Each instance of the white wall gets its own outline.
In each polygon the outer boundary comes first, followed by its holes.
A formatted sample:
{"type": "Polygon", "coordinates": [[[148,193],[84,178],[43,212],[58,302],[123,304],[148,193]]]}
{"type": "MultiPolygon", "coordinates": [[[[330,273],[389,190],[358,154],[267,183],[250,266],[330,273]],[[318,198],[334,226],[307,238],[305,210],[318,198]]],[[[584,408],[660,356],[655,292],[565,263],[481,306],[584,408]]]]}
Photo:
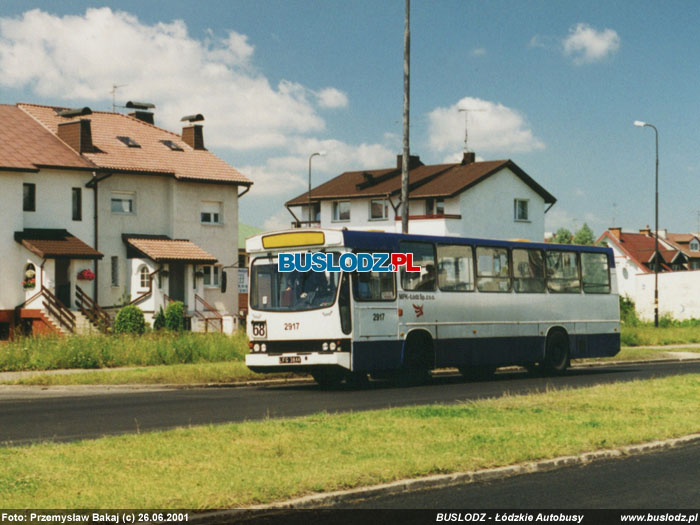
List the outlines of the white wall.
{"type": "MultiPolygon", "coordinates": [[[[681,320],[691,318],[700,318],[700,269],[691,271],[663,272],[658,274],[659,304],[659,315],[669,313],[673,318],[681,320]]],[[[639,274],[635,276],[635,293],[629,296],[634,300],[637,313],[640,318],[649,321],[654,319],[654,273],[648,274],[639,274]]]]}

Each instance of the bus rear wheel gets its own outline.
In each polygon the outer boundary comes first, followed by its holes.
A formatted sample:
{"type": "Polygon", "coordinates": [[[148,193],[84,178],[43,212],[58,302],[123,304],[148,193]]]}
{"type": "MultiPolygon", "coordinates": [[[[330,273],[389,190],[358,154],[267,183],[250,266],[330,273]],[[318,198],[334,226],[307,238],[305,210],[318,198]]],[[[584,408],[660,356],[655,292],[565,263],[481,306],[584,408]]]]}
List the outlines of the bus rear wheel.
{"type": "Polygon", "coordinates": [[[542,367],[545,372],[551,375],[559,375],[564,373],[570,364],[569,351],[569,344],[567,334],[561,331],[557,331],[550,334],[547,339],[545,357],[542,363],[542,367]]]}
{"type": "Polygon", "coordinates": [[[330,370],[321,370],[312,372],[312,377],[321,388],[325,389],[329,389],[338,387],[344,379],[345,375],[344,371],[332,369],[330,370]]]}

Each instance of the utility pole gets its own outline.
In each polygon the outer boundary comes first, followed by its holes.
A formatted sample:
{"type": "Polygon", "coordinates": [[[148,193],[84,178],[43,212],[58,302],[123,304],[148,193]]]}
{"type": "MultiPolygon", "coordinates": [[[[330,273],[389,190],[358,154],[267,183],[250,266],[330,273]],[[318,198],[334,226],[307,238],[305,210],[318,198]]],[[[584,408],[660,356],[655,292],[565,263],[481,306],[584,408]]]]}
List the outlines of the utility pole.
{"type": "Polygon", "coordinates": [[[401,187],[401,211],[402,233],[408,233],[409,210],[408,195],[408,175],[410,151],[409,142],[409,112],[410,90],[410,0],[405,0],[405,20],[404,43],[404,77],[403,84],[404,88],[403,111],[403,145],[402,164],[401,187]]]}

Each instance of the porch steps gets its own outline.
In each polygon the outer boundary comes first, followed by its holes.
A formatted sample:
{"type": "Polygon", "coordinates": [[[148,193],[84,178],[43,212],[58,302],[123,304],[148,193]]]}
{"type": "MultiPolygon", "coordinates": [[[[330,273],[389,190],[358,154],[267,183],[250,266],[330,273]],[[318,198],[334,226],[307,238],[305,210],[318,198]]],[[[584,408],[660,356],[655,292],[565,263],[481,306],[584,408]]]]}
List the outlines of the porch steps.
{"type": "Polygon", "coordinates": [[[91,321],[83,314],[79,311],[72,311],[75,316],[75,335],[82,335],[95,334],[100,333],[97,327],[93,325],[91,321]]]}

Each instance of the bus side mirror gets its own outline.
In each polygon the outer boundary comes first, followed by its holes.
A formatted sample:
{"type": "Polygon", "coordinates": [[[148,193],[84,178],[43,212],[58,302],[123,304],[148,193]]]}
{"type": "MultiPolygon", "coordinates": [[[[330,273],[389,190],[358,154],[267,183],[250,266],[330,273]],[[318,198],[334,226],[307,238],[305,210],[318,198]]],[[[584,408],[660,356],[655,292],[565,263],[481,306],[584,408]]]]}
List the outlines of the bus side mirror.
{"type": "Polygon", "coordinates": [[[222,271],[221,282],[221,292],[224,293],[226,292],[227,288],[227,275],[226,271],[222,271]]]}

